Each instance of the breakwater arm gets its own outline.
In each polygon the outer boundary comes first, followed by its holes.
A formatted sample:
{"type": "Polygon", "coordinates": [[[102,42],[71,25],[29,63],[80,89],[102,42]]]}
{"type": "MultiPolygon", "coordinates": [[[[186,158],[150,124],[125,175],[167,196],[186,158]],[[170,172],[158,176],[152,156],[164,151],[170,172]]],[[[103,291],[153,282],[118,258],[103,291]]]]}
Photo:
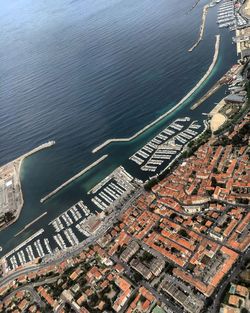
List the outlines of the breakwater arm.
{"type": "Polygon", "coordinates": [[[190,12],[197,6],[200,1],[201,0],[196,0],[192,7],[189,11],[190,12]]]}
{"type": "Polygon", "coordinates": [[[206,19],[209,7],[209,5],[205,5],[203,9],[202,20],[200,28],[200,32],[199,37],[197,41],[188,51],[191,52],[197,47],[203,38],[205,27],[206,19]]]}
{"type": "Polygon", "coordinates": [[[33,220],[33,221],[29,223],[20,231],[16,234],[15,235],[14,237],[16,237],[20,235],[22,233],[28,228],[43,217],[44,216],[48,213],[46,212],[45,212],[39,216],[33,220]]]}
{"type": "Polygon", "coordinates": [[[7,227],[17,221],[21,213],[24,202],[21,185],[20,176],[20,172],[23,160],[33,154],[38,152],[43,149],[48,148],[54,145],[56,141],[50,141],[43,144],[26,153],[14,160],[0,167],[0,176],[5,182],[5,184],[11,184],[7,186],[10,187],[2,190],[4,198],[8,199],[5,210],[13,213],[13,218],[9,221],[2,225],[0,229],[1,230],[7,227]]]}
{"type": "Polygon", "coordinates": [[[55,141],[50,141],[48,142],[43,144],[37,147],[23,155],[16,160],[16,161],[19,160],[23,160],[29,156],[39,151],[50,147],[54,145],[55,143],[55,141]]]}
{"type": "Polygon", "coordinates": [[[194,110],[195,109],[205,101],[212,95],[221,88],[223,84],[222,85],[219,81],[214,85],[213,86],[202,98],[200,98],[191,108],[191,110],[194,110]]]}
{"type": "Polygon", "coordinates": [[[42,203],[46,201],[51,197],[54,195],[62,189],[68,185],[76,179],[81,176],[95,166],[101,162],[105,159],[106,159],[108,155],[104,155],[100,158],[91,164],[75,175],[61,185],[44,197],[39,201],[42,203]]]}
{"type": "Polygon", "coordinates": [[[119,138],[109,139],[91,151],[94,153],[100,150],[111,143],[116,142],[128,142],[134,139],[140,135],[167,116],[177,109],[180,105],[184,103],[189,97],[193,95],[198,88],[200,88],[203,83],[204,83],[211,73],[217,61],[219,53],[220,41],[220,35],[216,35],[215,49],[214,53],[213,60],[207,71],[197,84],[172,108],[168,111],[160,116],[155,120],[140,130],[132,136],[131,137],[123,138],[119,138]]]}

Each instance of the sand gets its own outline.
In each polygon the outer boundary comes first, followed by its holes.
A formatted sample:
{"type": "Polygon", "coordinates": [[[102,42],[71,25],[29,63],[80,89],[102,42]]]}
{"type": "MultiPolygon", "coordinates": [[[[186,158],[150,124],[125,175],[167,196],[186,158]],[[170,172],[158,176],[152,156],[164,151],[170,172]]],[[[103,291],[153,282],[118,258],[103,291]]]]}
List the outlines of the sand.
{"type": "Polygon", "coordinates": [[[227,120],[225,116],[224,115],[220,113],[215,113],[217,114],[214,114],[212,118],[210,123],[211,127],[211,131],[213,132],[219,129],[226,121],[227,120]]]}

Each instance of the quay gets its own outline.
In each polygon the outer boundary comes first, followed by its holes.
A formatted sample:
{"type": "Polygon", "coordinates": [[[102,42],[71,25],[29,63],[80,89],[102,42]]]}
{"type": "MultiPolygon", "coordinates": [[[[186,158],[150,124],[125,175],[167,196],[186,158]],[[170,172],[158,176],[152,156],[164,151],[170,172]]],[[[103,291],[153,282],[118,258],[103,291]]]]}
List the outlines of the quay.
{"type": "Polygon", "coordinates": [[[61,185],[44,197],[39,201],[42,203],[46,201],[51,197],[61,190],[62,189],[78,178],[91,169],[108,157],[108,154],[104,155],[100,158],[94,162],[72,177],[61,185]]]}
{"type": "Polygon", "coordinates": [[[26,225],[23,229],[13,236],[16,237],[18,236],[22,233],[33,224],[39,220],[40,219],[48,213],[46,212],[44,212],[44,213],[40,215],[40,216],[36,218],[31,222],[26,225]]]}
{"type": "Polygon", "coordinates": [[[219,53],[220,41],[220,35],[216,35],[215,50],[213,58],[213,60],[207,71],[197,84],[174,106],[168,111],[160,116],[155,120],[140,130],[130,137],[126,138],[119,138],[109,139],[107,140],[103,143],[92,150],[92,153],[95,153],[111,143],[116,142],[128,142],[134,139],[156,124],[174,111],[190,97],[194,94],[196,90],[200,88],[203,83],[204,83],[211,73],[217,61],[219,53]]]}
{"type": "Polygon", "coordinates": [[[199,37],[197,41],[188,51],[191,52],[197,47],[202,40],[203,38],[205,27],[206,19],[209,7],[209,5],[205,5],[203,9],[202,20],[202,22],[200,28],[200,32],[199,37]]]}

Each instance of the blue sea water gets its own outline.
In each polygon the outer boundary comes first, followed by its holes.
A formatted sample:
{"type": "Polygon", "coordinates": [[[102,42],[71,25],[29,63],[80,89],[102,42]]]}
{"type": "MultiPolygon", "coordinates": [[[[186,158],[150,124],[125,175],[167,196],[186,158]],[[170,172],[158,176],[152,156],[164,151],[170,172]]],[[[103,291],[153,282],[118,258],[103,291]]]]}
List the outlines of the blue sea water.
{"type": "MultiPolygon", "coordinates": [[[[202,0],[192,12],[188,13],[195,0],[178,1],[174,0],[37,0],[16,0],[8,1],[0,0],[0,165],[5,164],[42,143],[52,139],[57,141],[53,148],[35,154],[24,162],[21,175],[25,204],[19,220],[0,234],[0,244],[4,247],[3,254],[79,199],[84,199],[86,192],[115,168],[121,164],[126,164],[127,158],[172,119],[179,115],[184,116],[190,113],[191,102],[201,96],[236,60],[235,48],[232,44],[231,35],[227,30],[219,31],[216,22],[216,8],[209,9],[204,39],[198,47],[190,54],[188,50],[197,39],[201,20],[202,7],[209,1],[202,0]],[[130,143],[122,143],[112,144],[96,154],[91,153],[92,149],[109,138],[130,136],[171,108],[193,87],[206,71],[212,61],[214,50],[215,36],[221,32],[221,46],[219,59],[214,72],[203,87],[175,113],[130,143]],[[73,175],[100,157],[104,153],[109,153],[109,158],[44,204],[40,204],[39,199],[73,175]],[[28,223],[45,211],[48,215],[17,238],[12,237],[28,223]]],[[[192,114],[199,119],[202,112],[208,112],[223,94],[223,89],[192,114]]]]}

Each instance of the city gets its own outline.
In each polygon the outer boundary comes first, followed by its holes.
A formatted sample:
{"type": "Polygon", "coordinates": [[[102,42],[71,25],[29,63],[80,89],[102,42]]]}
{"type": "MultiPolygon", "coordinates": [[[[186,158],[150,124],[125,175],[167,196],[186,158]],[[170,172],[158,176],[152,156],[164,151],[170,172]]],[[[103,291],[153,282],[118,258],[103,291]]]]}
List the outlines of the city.
{"type": "MultiPolygon", "coordinates": [[[[36,231],[0,258],[0,312],[48,312],[65,313],[69,312],[174,313],[247,313],[250,309],[250,86],[250,0],[216,0],[204,5],[198,41],[187,51],[194,54],[203,40],[208,12],[213,8],[217,8],[217,28],[232,32],[232,50],[236,50],[238,61],[190,107],[186,114],[174,119],[128,157],[128,167],[121,165],[100,181],[76,202],[36,231]],[[203,113],[199,120],[192,113],[206,105],[218,90],[225,88],[225,94],[209,113],[203,113]],[[133,175],[131,168],[142,176],[133,175]]],[[[0,168],[0,228],[4,229],[17,221],[24,204],[20,175],[21,165],[24,159],[41,150],[53,146],[56,141],[49,141],[0,168]]],[[[103,154],[100,158],[45,196],[41,194],[40,203],[48,202],[67,186],[108,158],[108,154],[103,154]]],[[[220,46],[220,35],[216,35],[213,61],[205,74],[190,92],[176,104],[176,109],[202,85],[217,64],[220,46]]],[[[131,142],[170,113],[171,109],[130,137],[109,139],[92,150],[93,154],[114,142],[131,142]]],[[[50,212],[45,211],[15,235],[19,236],[50,212]]],[[[196,1],[191,10],[195,10],[200,1],[196,1]]]]}

